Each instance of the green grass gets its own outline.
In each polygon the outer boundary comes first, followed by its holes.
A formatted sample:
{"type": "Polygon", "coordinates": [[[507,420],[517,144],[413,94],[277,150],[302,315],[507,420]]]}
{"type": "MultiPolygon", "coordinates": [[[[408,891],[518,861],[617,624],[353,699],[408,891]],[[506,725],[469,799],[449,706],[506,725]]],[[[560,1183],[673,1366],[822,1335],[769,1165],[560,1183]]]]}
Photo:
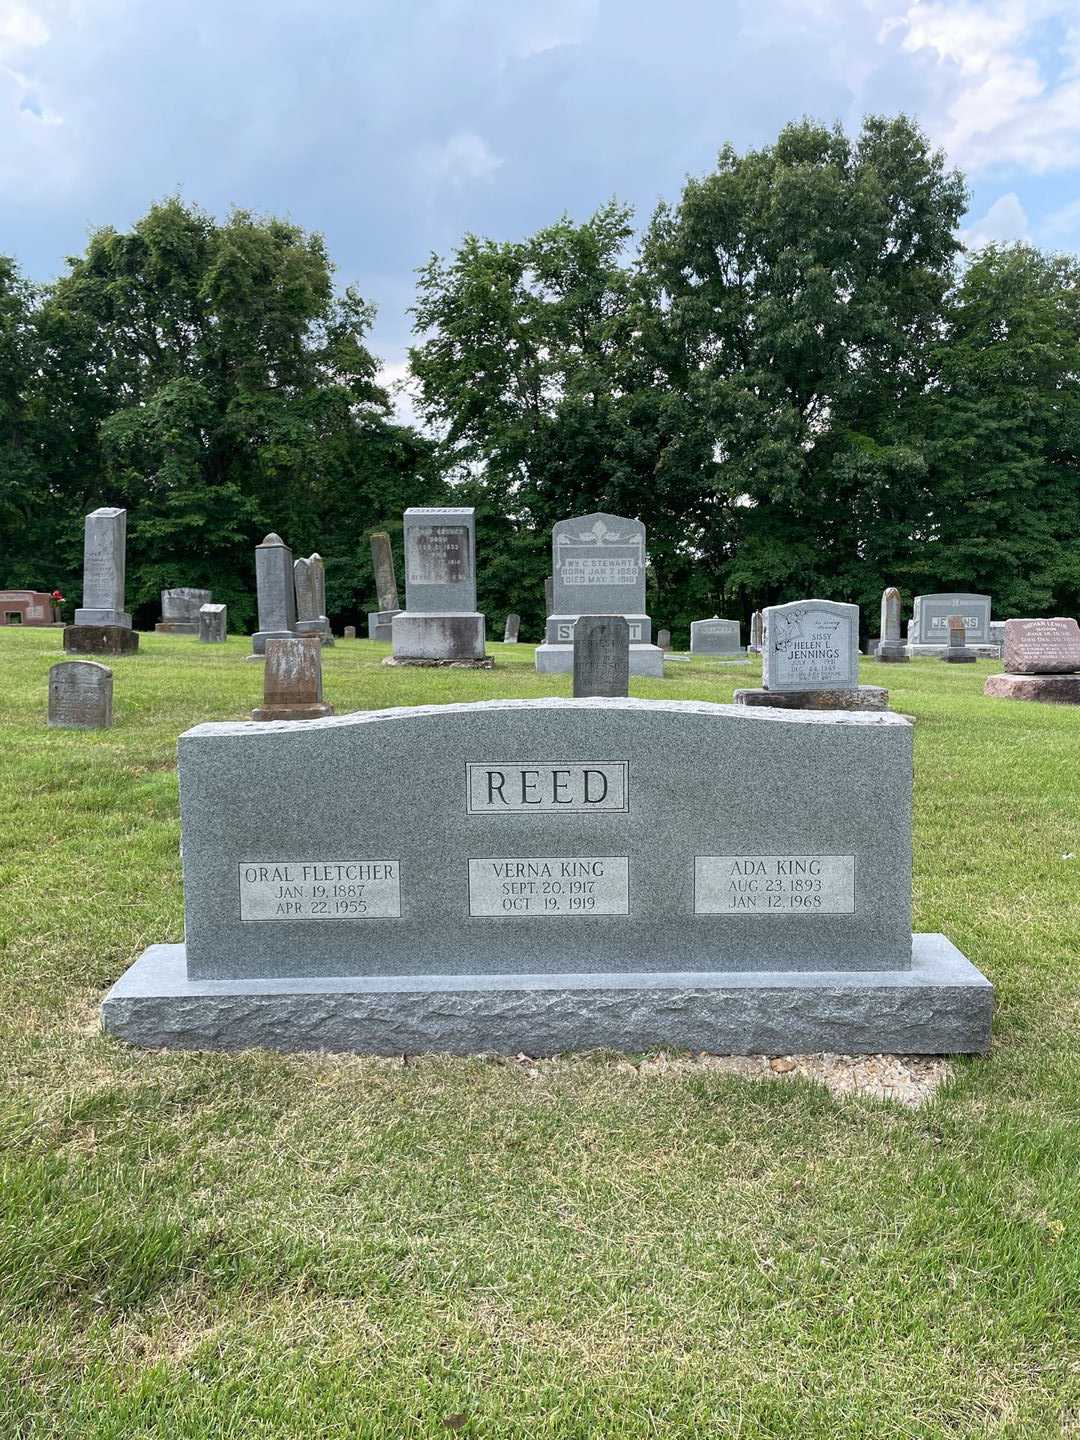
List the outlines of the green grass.
{"type": "MultiPolygon", "coordinates": [[[[922,1109],[831,1096],[813,1083],[760,1084],[699,1068],[642,1076],[611,1054],[543,1062],[135,1052],[98,1034],[100,995],[148,943],[182,936],[174,739],[197,720],[240,718],[257,702],[262,673],[239,638],[220,648],[145,634],[138,657],[115,660],[115,728],[91,735],[45,729],[47,670],[59,656],[59,631],[0,634],[0,1194],[0,1437],[96,1440],[322,1440],[459,1434],[489,1437],[1006,1437],[1080,1435],[1080,712],[981,697],[989,665],[863,666],[916,724],[916,928],[945,931],[999,987],[992,1055],[956,1062],[953,1079],[922,1109]]],[[[327,696],[339,710],[568,691],[567,682],[533,674],[531,647],[494,647],[494,673],[381,668],[376,646],[342,642],[324,656],[327,696]]],[[[631,685],[635,695],[726,699],[755,672],[695,663],[631,685]]]]}

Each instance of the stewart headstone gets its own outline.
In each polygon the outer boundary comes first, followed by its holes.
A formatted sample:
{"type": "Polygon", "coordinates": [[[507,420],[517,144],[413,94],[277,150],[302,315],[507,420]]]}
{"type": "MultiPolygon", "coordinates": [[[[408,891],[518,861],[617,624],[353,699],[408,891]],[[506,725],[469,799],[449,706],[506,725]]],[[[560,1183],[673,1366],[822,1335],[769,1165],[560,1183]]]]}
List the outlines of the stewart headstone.
{"type": "Polygon", "coordinates": [[[113,675],[111,669],[92,661],[63,661],[52,665],[49,674],[48,699],[48,727],[71,729],[96,729],[111,727],[112,721],[113,675]]]}
{"type": "Polygon", "coordinates": [[[993,989],[943,935],[912,935],[912,729],[900,715],[745,710],[704,702],[614,699],[518,700],[399,708],[297,724],[204,724],[178,743],[186,940],[149,948],[103,1002],[105,1031],[153,1047],[358,1051],[547,1054],[611,1047],[636,1053],[656,1047],[727,1053],[979,1051],[989,1044],[993,989]]]}
{"type": "Polygon", "coordinates": [[[553,529],[553,609],[548,615],[544,641],[535,652],[536,669],[543,673],[567,673],[573,670],[573,628],[578,617],[585,614],[624,614],[630,629],[630,673],[663,677],[663,651],[651,643],[651,620],[645,612],[646,568],[646,532],[642,522],[601,512],[557,523],[553,529]]]}

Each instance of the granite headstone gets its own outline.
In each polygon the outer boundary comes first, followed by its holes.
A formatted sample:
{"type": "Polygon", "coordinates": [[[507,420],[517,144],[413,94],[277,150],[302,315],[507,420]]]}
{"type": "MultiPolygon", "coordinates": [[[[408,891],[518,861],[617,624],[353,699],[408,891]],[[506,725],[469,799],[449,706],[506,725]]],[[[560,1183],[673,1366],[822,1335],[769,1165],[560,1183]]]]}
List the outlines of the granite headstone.
{"type": "Polygon", "coordinates": [[[83,604],[76,609],[73,624],[64,628],[63,645],[65,652],[77,654],[130,654],[138,650],[138,634],[132,629],[131,614],[125,610],[126,532],[126,509],[114,507],[101,507],[85,517],[84,537],[83,604]]]}
{"type": "Polygon", "coordinates": [[[392,545],[388,532],[374,532],[369,536],[379,609],[368,613],[368,639],[387,644],[392,643],[392,620],[400,611],[392,545]]]}
{"type": "Polygon", "coordinates": [[[709,655],[734,659],[743,657],[740,626],[738,621],[713,617],[692,622],[690,628],[690,649],[692,654],[709,655]]]}
{"type": "Polygon", "coordinates": [[[258,616],[258,629],[252,636],[252,654],[264,655],[268,639],[286,639],[294,637],[296,618],[294,568],[291,550],[276,533],[270,532],[255,549],[258,616]]]}
{"type": "Polygon", "coordinates": [[[321,656],[321,638],[317,633],[285,638],[271,638],[266,641],[263,704],[252,711],[252,721],[288,721],[317,719],[333,714],[333,707],[324,701],[321,656]]]}
{"type": "Polygon", "coordinates": [[[48,726],[53,728],[76,729],[90,729],[109,728],[112,723],[113,673],[108,667],[91,661],[63,661],[52,665],[49,674],[48,699],[48,726]]]}
{"type": "Polygon", "coordinates": [[[880,620],[880,640],[875,649],[869,651],[882,663],[906,663],[910,658],[901,637],[901,598],[899,590],[895,587],[888,587],[882,592],[880,620]]]}
{"type": "Polygon", "coordinates": [[[214,644],[225,644],[227,637],[227,605],[218,603],[206,603],[201,606],[199,612],[199,639],[201,643],[214,644]]]}
{"type": "Polygon", "coordinates": [[[504,632],[504,644],[515,644],[519,642],[520,622],[520,615],[512,611],[506,618],[504,632]]]}
{"type": "Polygon", "coordinates": [[[772,691],[854,689],[858,686],[859,628],[859,610],[856,605],[824,600],[812,599],[767,608],[764,619],[765,639],[763,670],[763,688],[772,691]]]}
{"type": "Polygon", "coordinates": [[[212,601],[211,590],[188,587],[179,587],[161,591],[161,618],[155,627],[157,633],[196,636],[199,632],[199,613],[202,606],[212,601]]]}
{"type": "Polygon", "coordinates": [[[623,615],[583,615],[575,622],[573,648],[573,694],[576,698],[593,697],[623,697],[627,696],[630,670],[630,630],[623,615]]]}
{"type": "Polygon", "coordinates": [[[485,618],[476,609],[475,510],[470,507],[410,507],[404,514],[406,581],[406,608],[392,618],[393,657],[397,662],[485,664],[485,618]]]}

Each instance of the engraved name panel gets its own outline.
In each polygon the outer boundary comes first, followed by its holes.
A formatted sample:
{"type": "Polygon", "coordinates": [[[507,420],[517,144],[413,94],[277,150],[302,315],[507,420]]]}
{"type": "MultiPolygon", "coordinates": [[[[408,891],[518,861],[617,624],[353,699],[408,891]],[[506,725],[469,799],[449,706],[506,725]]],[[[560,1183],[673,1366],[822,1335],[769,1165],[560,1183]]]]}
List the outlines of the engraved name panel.
{"type": "Polygon", "coordinates": [[[346,921],[370,918],[400,918],[400,862],[395,860],[273,861],[255,860],[238,863],[240,917],[242,921],[346,921]]]}
{"type": "Polygon", "coordinates": [[[850,855],[749,855],[741,856],[699,856],[695,858],[695,914],[737,914],[781,916],[823,914],[855,914],[855,857],[850,855]]]}
{"type": "Polygon", "coordinates": [[[457,583],[468,580],[470,575],[469,530],[467,526],[451,525],[437,525],[429,528],[417,529],[412,532],[407,547],[408,566],[407,583],[428,585],[457,583]]]}
{"type": "Polygon", "coordinates": [[[562,584],[568,586],[595,585],[620,586],[631,586],[637,583],[640,571],[640,564],[636,556],[601,555],[597,556],[572,556],[561,560],[559,567],[562,584]]]}
{"type": "Polygon", "coordinates": [[[626,762],[499,762],[467,764],[467,814],[576,813],[625,812],[629,809],[628,766],[626,762]]]}
{"type": "Polygon", "coordinates": [[[541,857],[537,858],[469,859],[469,912],[471,917],[528,918],[552,916],[628,915],[629,911],[628,857],[541,857]]]}

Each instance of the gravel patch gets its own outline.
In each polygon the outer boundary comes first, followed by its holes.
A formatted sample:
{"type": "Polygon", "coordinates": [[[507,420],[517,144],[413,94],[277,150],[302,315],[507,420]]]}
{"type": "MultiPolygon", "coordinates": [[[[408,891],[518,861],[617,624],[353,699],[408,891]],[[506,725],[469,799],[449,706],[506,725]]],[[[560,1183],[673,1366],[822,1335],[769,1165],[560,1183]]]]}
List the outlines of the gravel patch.
{"type": "Polygon", "coordinates": [[[618,1068],[641,1079],[702,1069],[709,1069],[745,1078],[768,1080],[808,1079],[824,1084],[831,1094],[838,1096],[855,1094],[878,1100],[891,1099],[911,1107],[925,1103],[951,1074],[949,1060],[939,1056],[910,1056],[886,1054],[848,1055],[829,1053],[772,1057],[756,1056],[723,1056],[704,1054],[686,1057],[670,1057],[662,1052],[637,1064],[621,1062],[618,1068]]]}

